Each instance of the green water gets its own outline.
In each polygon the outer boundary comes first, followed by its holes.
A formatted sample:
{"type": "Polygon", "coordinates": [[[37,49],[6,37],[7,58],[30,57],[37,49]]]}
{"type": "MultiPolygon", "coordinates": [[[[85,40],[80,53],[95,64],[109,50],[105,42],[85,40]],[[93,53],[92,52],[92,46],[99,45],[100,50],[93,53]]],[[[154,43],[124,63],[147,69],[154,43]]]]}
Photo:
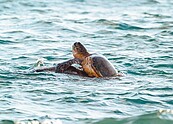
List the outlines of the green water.
{"type": "Polygon", "coordinates": [[[115,0],[18,0],[0,0],[0,96],[0,123],[5,124],[15,123],[16,121],[27,122],[35,120],[41,122],[47,119],[48,121],[56,120],[60,121],[64,124],[173,124],[173,119],[172,115],[173,103],[173,40],[173,2],[168,0],[131,0],[129,1],[115,0]],[[44,60],[44,65],[49,66],[66,60],[72,58],[71,46],[76,41],[83,43],[90,52],[94,52],[105,55],[115,67],[126,75],[126,76],[119,79],[111,78],[112,79],[90,78],[64,74],[43,72],[41,73],[34,73],[29,71],[40,57],[44,60]]]}

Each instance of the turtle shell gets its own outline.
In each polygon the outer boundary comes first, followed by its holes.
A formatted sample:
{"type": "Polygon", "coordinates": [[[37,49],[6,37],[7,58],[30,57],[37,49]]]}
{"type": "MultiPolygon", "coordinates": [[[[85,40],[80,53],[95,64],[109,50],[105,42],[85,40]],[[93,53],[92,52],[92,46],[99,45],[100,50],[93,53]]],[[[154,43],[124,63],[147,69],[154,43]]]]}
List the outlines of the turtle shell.
{"type": "Polygon", "coordinates": [[[114,67],[104,56],[96,54],[91,54],[90,56],[86,57],[82,63],[82,66],[84,70],[88,75],[88,76],[93,77],[108,77],[115,76],[118,72],[114,67]]]}

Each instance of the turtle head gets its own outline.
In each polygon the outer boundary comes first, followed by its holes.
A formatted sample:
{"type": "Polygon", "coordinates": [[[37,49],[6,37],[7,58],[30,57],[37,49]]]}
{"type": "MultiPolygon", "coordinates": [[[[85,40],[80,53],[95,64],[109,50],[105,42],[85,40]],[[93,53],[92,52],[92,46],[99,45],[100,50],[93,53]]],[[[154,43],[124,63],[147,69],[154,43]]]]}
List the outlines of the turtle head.
{"type": "Polygon", "coordinates": [[[89,57],[89,54],[85,47],[79,42],[75,42],[72,47],[73,55],[74,57],[79,59],[82,60],[86,58],[88,55],[89,57]]]}

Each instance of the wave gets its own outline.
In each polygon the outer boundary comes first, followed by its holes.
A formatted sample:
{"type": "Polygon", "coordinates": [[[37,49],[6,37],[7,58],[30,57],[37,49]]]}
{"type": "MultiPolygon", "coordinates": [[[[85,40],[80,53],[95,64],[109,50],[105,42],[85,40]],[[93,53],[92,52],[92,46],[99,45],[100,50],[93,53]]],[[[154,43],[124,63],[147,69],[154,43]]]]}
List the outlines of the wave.
{"type": "Polygon", "coordinates": [[[117,29],[124,30],[131,30],[144,29],[144,28],[137,26],[132,25],[125,23],[120,23],[117,25],[117,29]]]}
{"type": "MultiPolygon", "coordinates": [[[[172,124],[173,122],[173,111],[171,110],[158,110],[150,112],[149,112],[145,114],[134,116],[123,118],[116,118],[110,117],[112,118],[95,119],[89,119],[79,120],[78,119],[78,123],[89,124],[172,124]]],[[[0,124],[39,124],[66,124],[60,119],[52,119],[47,117],[43,117],[39,119],[29,119],[13,120],[3,119],[5,120],[0,120],[0,124]]],[[[75,121],[76,123],[77,121],[77,120],[75,121]]]]}
{"type": "Polygon", "coordinates": [[[167,63],[159,63],[152,66],[155,68],[173,68],[173,64],[169,63],[171,64],[167,63]]]}
{"type": "Polygon", "coordinates": [[[4,40],[0,39],[0,44],[7,44],[16,43],[16,42],[9,40],[4,40]]]}
{"type": "Polygon", "coordinates": [[[115,20],[101,19],[97,19],[99,20],[92,21],[95,23],[104,25],[108,26],[108,28],[112,29],[127,30],[136,30],[147,29],[139,26],[137,26],[123,22],[118,22],[115,20]]]}
{"type": "MultiPolygon", "coordinates": [[[[80,120],[78,121],[83,121],[83,124],[116,124],[172,124],[173,122],[173,111],[171,110],[156,110],[158,111],[149,112],[146,114],[124,118],[113,118],[95,119],[88,119],[80,120]]],[[[0,124],[39,124],[37,123],[42,124],[48,123],[53,124],[64,124],[62,123],[64,122],[59,119],[26,119],[24,120],[2,120],[1,119],[0,124]]]]}
{"type": "Polygon", "coordinates": [[[29,119],[27,120],[14,120],[16,121],[12,120],[2,120],[1,119],[0,124],[62,124],[62,122],[58,119],[47,119],[43,120],[33,119],[29,119]]]}
{"type": "Polygon", "coordinates": [[[172,124],[173,122],[173,115],[171,110],[158,110],[160,111],[150,112],[147,114],[145,114],[137,116],[125,118],[120,119],[116,118],[105,118],[101,120],[93,122],[91,123],[94,124],[172,124]]]}

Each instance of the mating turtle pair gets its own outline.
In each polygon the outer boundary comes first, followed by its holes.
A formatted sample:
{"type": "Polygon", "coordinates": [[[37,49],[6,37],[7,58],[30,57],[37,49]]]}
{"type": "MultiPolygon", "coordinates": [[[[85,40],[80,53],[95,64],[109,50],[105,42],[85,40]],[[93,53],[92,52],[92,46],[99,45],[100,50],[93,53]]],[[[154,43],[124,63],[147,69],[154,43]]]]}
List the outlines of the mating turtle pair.
{"type": "Polygon", "coordinates": [[[72,50],[74,58],[64,62],[57,64],[56,67],[45,68],[41,69],[37,69],[36,72],[45,71],[54,71],[58,73],[66,73],[75,74],[83,76],[94,77],[112,77],[119,76],[123,75],[119,73],[118,72],[110,62],[104,56],[96,54],[92,54],[88,53],[88,52],[84,46],[79,42],[75,42],[72,47],[72,50]],[[78,64],[82,66],[82,69],[78,69],[71,65],[78,64]]]}

